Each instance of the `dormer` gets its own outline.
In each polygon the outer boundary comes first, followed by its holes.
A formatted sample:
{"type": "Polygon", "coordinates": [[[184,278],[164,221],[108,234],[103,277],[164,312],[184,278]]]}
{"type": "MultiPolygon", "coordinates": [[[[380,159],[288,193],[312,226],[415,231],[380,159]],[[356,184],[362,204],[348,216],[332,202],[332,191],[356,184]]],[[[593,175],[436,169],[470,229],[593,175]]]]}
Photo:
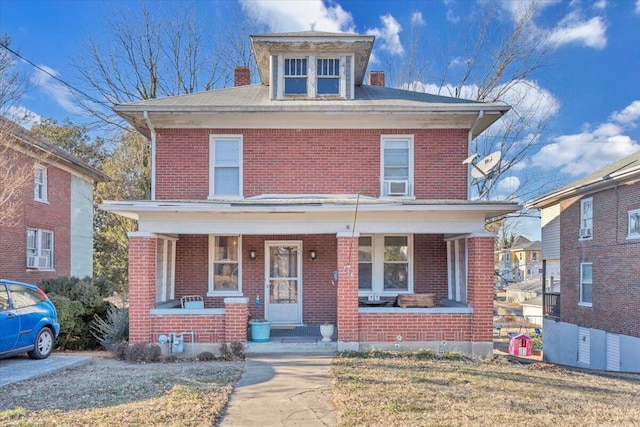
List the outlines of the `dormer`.
{"type": "Polygon", "coordinates": [[[374,41],[374,36],[309,31],[304,32],[257,35],[250,36],[262,84],[269,87],[270,100],[294,100],[345,99],[349,100],[354,98],[354,87],[362,85],[374,41]]]}

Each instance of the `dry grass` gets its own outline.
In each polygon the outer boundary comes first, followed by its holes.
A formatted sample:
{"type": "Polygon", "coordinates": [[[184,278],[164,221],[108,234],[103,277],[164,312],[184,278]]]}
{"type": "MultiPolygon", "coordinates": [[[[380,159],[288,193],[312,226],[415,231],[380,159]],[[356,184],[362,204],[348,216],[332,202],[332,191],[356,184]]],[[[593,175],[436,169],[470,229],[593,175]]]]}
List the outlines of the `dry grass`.
{"type": "Polygon", "coordinates": [[[507,362],[503,356],[489,362],[479,362],[460,360],[412,360],[406,357],[392,358],[379,357],[363,358],[338,357],[331,368],[334,379],[333,392],[340,426],[439,426],[454,425],[491,426],[524,425],[547,426],[640,426],[640,375],[618,375],[566,369],[542,363],[523,365],[507,362]]]}
{"type": "Polygon", "coordinates": [[[131,364],[110,359],[96,359],[92,364],[45,377],[26,381],[3,387],[0,400],[0,426],[114,426],[118,425],[141,426],[211,426],[219,419],[235,383],[240,375],[242,367],[241,363],[201,362],[187,362],[164,364],[131,364]]]}

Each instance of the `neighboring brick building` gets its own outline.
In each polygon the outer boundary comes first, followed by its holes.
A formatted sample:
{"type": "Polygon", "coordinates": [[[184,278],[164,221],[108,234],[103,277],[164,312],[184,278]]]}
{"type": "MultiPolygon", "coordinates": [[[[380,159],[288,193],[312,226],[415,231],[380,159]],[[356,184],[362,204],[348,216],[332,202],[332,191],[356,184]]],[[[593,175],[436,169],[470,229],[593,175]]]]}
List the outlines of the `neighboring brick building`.
{"type": "MultiPolygon", "coordinates": [[[[107,176],[51,144],[46,140],[4,118],[0,118],[0,155],[11,159],[11,169],[28,175],[28,181],[6,203],[14,203],[16,215],[0,224],[0,278],[35,283],[43,279],[64,276],[86,277],[92,275],[93,233],[93,186],[96,182],[109,180],[107,176]]],[[[0,185],[12,185],[9,171],[1,171],[0,185]]]]}
{"type": "MultiPolygon", "coordinates": [[[[131,341],[148,342],[171,332],[193,331],[198,344],[227,342],[245,337],[244,322],[236,320],[246,312],[281,325],[317,325],[328,322],[337,324],[339,349],[356,349],[368,346],[392,347],[400,334],[403,346],[441,348],[444,340],[448,348],[484,356],[492,353],[492,297],[494,236],[485,231],[485,218],[517,210],[515,203],[469,200],[469,169],[464,163],[472,140],[509,110],[504,104],[483,103],[362,84],[375,37],[346,34],[306,32],[251,36],[262,84],[249,85],[248,68],[239,66],[233,88],[119,105],[114,110],[150,138],[153,156],[151,201],[106,201],[101,208],[138,220],[139,231],[130,235],[130,279],[131,341]],[[432,293],[437,306],[429,308],[398,308],[392,306],[399,294],[432,293]],[[181,296],[203,296],[203,309],[171,308],[181,296]]],[[[371,81],[384,86],[384,73],[374,72],[371,81]]]]}
{"type": "Polygon", "coordinates": [[[640,372],[640,317],[637,308],[640,304],[640,196],[640,151],[533,202],[531,206],[556,214],[557,221],[546,221],[549,230],[543,229],[543,262],[559,260],[562,281],[559,289],[549,289],[548,282],[545,290],[544,351],[545,359],[551,362],[594,369],[640,372]]]}

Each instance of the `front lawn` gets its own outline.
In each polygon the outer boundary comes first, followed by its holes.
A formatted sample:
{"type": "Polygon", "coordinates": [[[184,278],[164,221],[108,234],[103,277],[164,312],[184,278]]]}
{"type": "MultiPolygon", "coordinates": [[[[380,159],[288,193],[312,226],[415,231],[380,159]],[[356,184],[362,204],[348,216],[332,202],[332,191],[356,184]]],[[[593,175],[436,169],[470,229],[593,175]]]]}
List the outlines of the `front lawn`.
{"type": "Polygon", "coordinates": [[[372,352],[360,357],[337,357],[331,369],[334,378],[333,393],[340,426],[444,426],[448,425],[497,426],[529,425],[536,426],[567,426],[605,425],[612,426],[637,425],[640,421],[640,376],[631,374],[616,374],[590,372],[564,368],[542,363],[523,365],[509,362],[503,356],[487,362],[478,362],[467,360],[440,360],[423,354],[419,357],[399,356],[372,352]]]}

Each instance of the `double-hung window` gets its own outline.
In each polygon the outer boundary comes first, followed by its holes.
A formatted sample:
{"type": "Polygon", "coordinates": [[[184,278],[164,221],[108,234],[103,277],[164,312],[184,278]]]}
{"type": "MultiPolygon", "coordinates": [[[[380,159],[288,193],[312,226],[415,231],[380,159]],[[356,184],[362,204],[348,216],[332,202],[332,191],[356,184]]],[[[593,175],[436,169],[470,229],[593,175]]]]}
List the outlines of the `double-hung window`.
{"type": "Polygon", "coordinates": [[[210,173],[209,198],[222,198],[226,197],[237,198],[242,197],[242,175],[243,141],[241,135],[210,135],[210,173]]]}
{"type": "Polygon", "coordinates": [[[54,237],[52,231],[46,230],[27,228],[27,268],[32,269],[44,269],[48,270],[53,269],[53,257],[54,237]]]}
{"type": "Polygon", "coordinates": [[[413,135],[399,135],[387,136],[383,135],[381,138],[381,195],[391,197],[407,197],[412,196],[413,178],[413,135]]]}
{"type": "Polygon", "coordinates": [[[42,166],[36,165],[34,169],[34,200],[37,201],[46,203],[48,201],[47,192],[47,168],[42,166]]]}
{"type": "Polygon", "coordinates": [[[628,212],[628,234],[627,238],[633,239],[640,238],[640,209],[636,209],[628,212]]]}
{"type": "Polygon", "coordinates": [[[284,61],[284,93],[286,96],[295,95],[307,95],[308,58],[286,58],[284,61]]]}
{"type": "Polygon", "coordinates": [[[592,272],[592,263],[581,263],[580,274],[580,305],[591,306],[593,299],[592,290],[593,285],[592,272]]]}
{"type": "Polygon", "coordinates": [[[584,239],[588,239],[592,238],[593,234],[593,198],[587,198],[580,201],[580,227],[579,234],[580,238],[584,239]]]}
{"type": "Polygon", "coordinates": [[[241,240],[239,236],[235,235],[224,236],[222,235],[209,235],[209,280],[208,295],[213,296],[238,295],[242,295],[241,272],[241,264],[239,254],[241,254],[241,240]]]}
{"type": "Polygon", "coordinates": [[[413,291],[412,270],[412,235],[373,235],[371,236],[363,236],[359,237],[358,260],[359,296],[367,296],[374,294],[392,296],[413,291]]]}
{"type": "Polygon", "coordinates": [[[317,78],[317,96],[336,96],[340,94],[340,60],[336,58],[323,58],[317,60],[316,74],[317,78]]]}

